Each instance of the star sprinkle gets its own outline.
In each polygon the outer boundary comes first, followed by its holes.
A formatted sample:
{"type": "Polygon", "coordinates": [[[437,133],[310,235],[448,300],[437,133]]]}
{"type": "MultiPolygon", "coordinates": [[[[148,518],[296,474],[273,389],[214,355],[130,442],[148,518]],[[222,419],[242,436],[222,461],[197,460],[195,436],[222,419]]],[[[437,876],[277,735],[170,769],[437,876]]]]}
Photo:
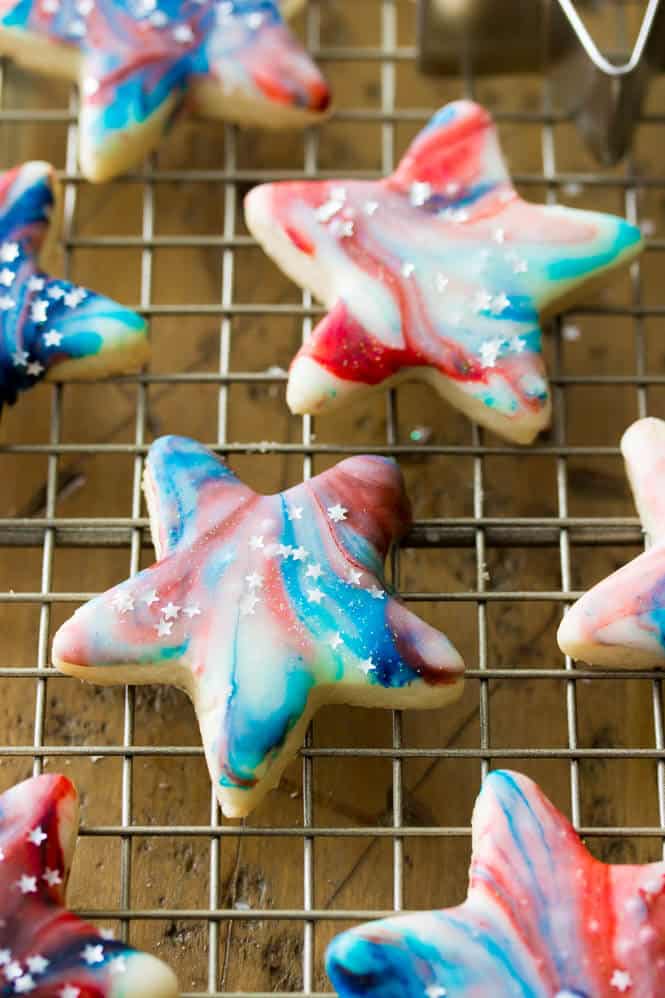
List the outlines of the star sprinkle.
{"type": "Polygon", "coordinates": [[[461,692],[463,663],[449,641],[387,592],[382,565],[390,545],[402,536],[410,524],[410,510],[401,475],[395,463],[378,457],[354,457],[300,485],[274,496],[256,495],[205,447],[184,438],[164,437],[151,445],[144,478],[158,563],[80,608],[55,636],[52,660],[60,670],[84,679],[117,682],[130,666],[140,682],[145,669],[156,679],[188,689],[195,705],[210,773],[225,815],[244,817],[279,780],[283,769],[299,748],[313,711],[324,702],[431,708],[445,704],[461,692]],[[157,591],[179,606],[198,606],[200,614],[165,621],[158,606],[148,606],[143,596],[157,591]],[[124,593],[134,602],[132,613],[119,615],[114,605],[124,593]],[[362,572],[362,584],[350,586],[347,580],[352,569],[362,572]],[[367,675],[359,664],[371,657],[376,666],[367,675]],[[295,520],[287,512],[296,506],[303,514],[295,520]],[[345,515],[330,517],[330,510],[342,510],[345,515]]]}
{"type": "Polygon", "coordinates": [[[99,931],[65,909],[65,891],[78,830],[78,802],[75,788],[64,776],[48,774],[22,782],[0,796],[0,842],[7,859],[0,869],[0,897],[4,906],[0,914],[0,992],[4,994],[32,994],[55,998],[77,998],[82,994],[107,998],[122,994],[124,998],[176,998],[178,991],[177,981],[171,971],[155,958],[135,951],[122,942],[104,939],[99,931]],[[125,961],[123,977],[114,971],[114,964],[121,959],[125,961]]]}
{"type": "Polygon", "coordinates": [[[591,589],[564,615],[557,636],[562,652],[597,666],[662,667],[665,663],[665,500],[665,422],[650,417],[635,422],[624,434],[621,446],[640,519],[652,545],[643,553],[591,589]]]}
{"type": "Polygon", "coordinates": [[[527,203],[516,194],[500,152],[497,134],[489,114],[475,103],[461,101],[442,108],[412,143],[394,174],[380,181],[345,181],[343,198],[334,201],[331,181],[284,182],[254,187],[245,200],[246,223],[258,241],[290,277],[319,297],[330,311],[298,352],[289,374],[287,401],[293,413],[317,413],[344,404],[374,388],[405,379],[424,379],[467,415],[510,440],[527,443],[550,422],[550,399],[542,353],[540,319],[580,296],[587,284],[601,279],[642,250],[639,229],[611,215],[527,203]],[[342,215],[353,224],[353,232],[342,239],[336,223],[342,215]],[[320,207],[333,203],[340,205],[332,219],[320,207]],[[511,348],[517,336],[527,347],[519,352],[511,348]]]}
{"type": "Polygon", "coordinates": [[[38,270],[38,256],[48,232],[57,196],[57,187],[52,168],[44,163],[32,162],[0,175],[0,256],[4,262],[2,284],[11,286],[11,295],[0,296],[0,412],[4,403],[13,404],[19,393],[31,387],[41,379],[88,378],[135,369],[146,359],[148,351],[145,323],[139,316],[106,298],[51,278],[38,270]],[[74,302],[68,307],[63,304],[71,294],[74,302]]]}
{"type": "Polygon", "coordinates": [[[608,866],[591,857],[566,818],[558,812],[528,777],[506,771],[495,771],[486,779],[475,806],[472,823],[472,854],[467,901],[455,908],[390,918],[355,928],[335,938],[327,953],[327,970],[341,998],[413,998],[429,994],[463,998],[505,998],[515,995],[536,998],[617,998],[621,994],[658,998],[665,993],[665,893],[647,899],[645,884],[665,870],[664,863],[640,866],[608,866]]]}
{"type": "MultiPolygon", "coordinates": [[[[0,28],[7,49],[21,63],[23,48],[50,43],[60,56],[54,63],[71,67],[72,81],[80,81],[79,156],[83,173],[93,181],[104,181],[139,163],[180,112],[193,112],[202,117],[277,126],[306,125],[320,118],[330,104],[329,90],[319,71],[284,24],[275,0],[100,0],[60,0],[7,0],[0,14],[0,28]]],[[[54,62],[46,57],[42,62],[46,73],[54,62]]],[[[35,59],[29,59],[29,68],[35,69],[35,59]]]]}

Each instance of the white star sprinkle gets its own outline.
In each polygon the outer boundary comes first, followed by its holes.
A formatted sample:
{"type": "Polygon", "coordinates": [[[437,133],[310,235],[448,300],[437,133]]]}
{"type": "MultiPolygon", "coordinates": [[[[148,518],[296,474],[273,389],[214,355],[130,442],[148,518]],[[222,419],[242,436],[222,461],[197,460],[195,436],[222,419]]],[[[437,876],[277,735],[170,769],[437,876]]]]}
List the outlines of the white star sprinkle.
{"type": "Polygon", "coordinates": [[[426,998],[446,998],[447,994],[446,989],[438,985],[431,985],[426,988],[425,993],[426,998]]]}
{"type": "Polygon", "coordinates": [[[371,656],[365,660],[361,660],[359,664],[360,669],[366,674],[373,670],[375,666],[371,656]]]}
{"type": "Polygon", "coordinates": [[[39,954],[27,957],[26,963],[31,974],[43,974],[51,962],[39,954]]]}
{"type": "Polygon", "coordinates": [[[79,14],[84,17],[88,16],[94,8],[93,0],[77,0],[76,9],[79,14]]]}
{"type": "Polygon", "coordinates": [[[367,201],[364,206],[364,210],[365,214],[371,217],[375,214],[379,207],[379,203],[375,201],[367,201]]]}
{"type": "Polygon", "coordinates": [[[264,548],[264,537],[261,535],[255,535],[251,537],[250,536],[249,545],[252,550],[258,550],[264,548]]]}
{"type": "Polygon", "coordinates": [[[24,974],[14,982],[14,989],[16,993],[27,993],[34,989],[35,985],[34,980],[30,974],[24,974]]]}
{"type": "Polygon", "coordinates": [[[4,263],[10,263],[16,260],[19,255],[19,244],[15,242],[5,242],[0,247],[0,260],[4,263]]]}
{"type": "Polygon", "coordinates": [[[80,992],[78,988],[71,985],[65,985],[58,994],[58,998],[79,998],[80,992]]]}
{"type": "Polygon", "coordinates": [[[280,556],[287,558],[291,555],[293,549],[291,545],[284,545],[281,543],[277,545],[276,553],[280,556]]]}
{"type": "Polygon", "coordinates": [[[17,884],[18,887],[22,894],[37,893],[37,882],[36,877],[23,874],[17,884]]]}
{"type": "Polygon", "coordinates": [[[497,244],[501,244],[505,243],[505,231],[502,227],[497,227],[493,232],[492,236],[494,240],[497,244]]]}
{"type": "Polygon", "coordinates": [[[6,287],[11,286],[15,279],[15,273],[7,268],[3,268],[0,272],[0,283],[6,287]]]}
{"type": "Polygon", "coordinates": [[[612,987],[623,993],[629,990],[632,985],[632,980],[630,975],[628,972],[615,969],[612,976],[610,983],[612,987]]]}
{"type": "Polygon", "coordinates": [[[260,603],[260,598],[253,593],[248,593],[240,603],[240,612],[242,616],[254,615],[256,607],[260,603]]]}
{"type": "Polygon", "coordinates": [[[61,884],[62,880],[60,872],[58,870],[47,867],[42,875],[42,879],[51,887],[61,884]]]}
{"type": "Polygon", "coordinates": [[[320,563],[313,563],[307,567],[305,574],[305,578],[310,578],[316,581],[320,578],[323,573],[323,570],[320,563]]]}
{"type": "Polygon", "coordinates": [[[15,980],[23,975],[23,971],[21,965],[18,961],[13,960],[4,968],[4,974],[7,980],[15,980]]]}
{"type": "Polygon", "coordinates": [[[403,263],[401,268],[401,272],[404,277],[408,279],[414,274],[415,270],[415,265],[411,262],[408,261],[403,263]]]}
{"type": "Polygon", "coordinates": [[[29,279],[27,283],[28,290],[32,292],[40,292],[44,289],[45,285],[45,279],[36,275],[32,275],[29,279]]]}
{"type": "Polygon", "coordinates": [[[30,831],[27,837],[29,842],[39,847],[48,837],[41,827],[42,826],[38,826],[30,831]]]}
{"type": "Polygon", "coordinates": [[[523,337],[517,336],[510,341],[510,345],[514,352],[519,354],[523,352],[526,348],[527,344],[523,337]]]}
{"type": "Polygon", "coordinates": [[[25,350],[19,349],[12,353],[12,360],[14,366],[27,366],[29,357],[28,353],[25,350]]]}
{"type": "Polygon", "coordinates": [[[341,185],[337,185],[330,188],[330,196],[335,200],[344,203],[347,197],[347,189],[341,185]]]}
{"type": "Polygon", "coordinates": [[[59,0],[43,0],[42,6],[45,13],[56,13],[60,8],[60,4],[59,0]]]}
{"type": "Polygon", "coordinates": [[[295,561],[303,561],[307,559],[308,555],[308,551],[302,546],[300,546],[291,550],[290,555],[295,561]]]}
{"type": "Polygon", "coordinates": [[[115,934],[113,929],[107,928],[102,928],[99,933],[102,939],[106,941],[110,941],[115,939],[115,934]]]}
{"type": "Polygon", "coordinates": [[[6,295],[2,295],[0,298],[0,311],[8,311],[12,309],[15,305],[14,299],[10,296],[6,295]]]}
{"type": "Polygon", "coordinates": [[[332,234],[339,238],[349,238],[353,236],[355,231],[354,222],[349,219],[344,220],[334,219],[330,227],[332,234]]]}
{"type": "Polygon", "coordinates": [[[454,197],[459,193],[460,187],[460,183],[456,181],[451,181],[445,184],[444,191],[447,197],[454,197]]]}
{"type": "Polygon", "coordinates": [[[289,508],[287,513],[289,521],[301,520],[303,512],[303,507],[299,506],[289,508]]]}
{"type": "Polygon", "coordinates": [[[329,199],[318,207],[315,213],[318,220],[325,223],[331,220],[344,206],[344,202],[340,200],[329,199]]]}
{"type": "Polygon", "coordinates": [[[340,634],[336,633],[329,638],[329,644],[332,649],[335,650],[341,645],[343,644],[343,640],[340,634]]]}
{"type": "Polygon", "coordinates": [[[126,972],[127,967],[125,958],[122,956],[118,956],[112,960],[109,966],[109,971],[113,974],[126,972]]]}
{"type": "Polygon", "coordinates": [[[156,590],[152,589],[141,597],[141,602],[145,603],[148,606],[152,606],[155,602],[159,602],[159,598],[156,590]]]}
{"type": "Polygon", "coordinates": [[[69,24],[68,29],[69,33],[77,37],[81,37],[85,35],[86,29],[85,23],[82,20],[78,19],[73,21],[69,24]]]}
{"type": "Polygon", "coordinates": [[[449,284],[449,278],[444,275],[440,273],[437,273],[435,278],[436,290],[442,294],[447,288],[449,284]]]}
{"type": "Polygon", "coordinates": [[[323,591],[317,588],[307,590],[307,597],[308,601],[316,604],[320,604],[325,595],[323,591]]]}
{"type": "Polygon", "coordinates": [[[168,21],[167,15],[162,10],[156,10],[150,14],[149,19],[151,24],[157,27],[162,27],[166,25],[168,21]]]}
{"type": "Polygon", "coordinates": [[[38,299],[32,303],[31,310],[31,320],[36,323],[46,322],[47,318],[47,311],[49,303],[46,299],[38,299]]]}
{"type": "Polygon", "coordinates": [[[369,590],[369,591],[373,599],[381,600],[385,598],[385,591],[381,589],[376,585],[372,585],[369,590]]]}
{"type": "Polygon", "coordinates": [[[524,259],[517,259],[513,264],[512,270],[516,274],[524,273],[528,272],[528,261],[524,259]]]}
{"type": "Polygon", "coordinates": [[[3,967],[10,963],[12,958],[12,955],[10,949],[2,949],[0,952],[0,966],[3,967]]]}
{"type": "Polygon", "coordinates": [[[432,188],[430,184],[426,182],[413,182],[410,189],[410,201],[413,206],[423,206],[431,196],[432,192],[432,188]]]}
{"type": "Polygon", "coordinates": [[[196,616],[201,615],[201,610],[198,604],[190,604],[183,609],[183,613],[190,619],[196,616]]]}
{"type": "Polygon", "coordinates": [[[498,339],[483,342],[480,349],[481,366],[491,368],[495,366],[501,349],[502,341],[498,339]]]}
{"type": "Polygon", "coordinates": [[[101,944],[97,945],[87,944],[81,954],[81,956],[87,964],[91,966],[97,963],[102,963],[104,958],[103,955],[103,947],[101,944]]]}
{"type": "Polygon", "coordinates": [[[495,296],[492,300],[491,307],[491,312],[496,315],[502,314],[506,309],[510,307],[510,300],[504,292],[499,293],[501,294],[495,296]]]}
{"type": "Polygon", "coordinates": [[[160,637],[170,636],[172,632],[173,625],[172,621],[162,619],[154,626],[157,632],[157,636],[160,637]]]}
{"type": "Polygon", "coordinates": [[[181,44],[190,44],[194,39],[194,33],[191,27],[187,24],[178,24],[173,30],[172,35],[175,41],[181,44]]]}
{"type": "Polygon", "coordinates": [[[181,608],[177,605],[170,601],[162,608],[161,612],[166,620],[173,620],[177,619],[181,608]]]}
{"type": "Polygon", "coordinates": [[[123,614],[134,609],[134,599],[130,593],[124,590],[117,592],[111,601],[112,606],[120,613],[123,614]]]}
{"type": "Polygon", "coordinates": [[[348,571],[348,581],[350,584],[359,585],[361,581],[363,573],[359,570],[352,567],[348,571]]]}
{"type": "Polygon", "coordinates": [[[55,330],[50,330],[45,332],[43,338],[44,345],[48,347],[56,347],[60,345],[62,340],[62,334],[55,330]]]}
{"type": "Polygon", "coordinates": [[[348,511],[348,510],[339,503],[327,508],[328,518],[333,522],[337,523],[346,520],[348,511]]]}
{"type": "Polygon", "coordinates": [[[47,296],[52,299],[57,301],[61,299],[65,296],[65,292],[63,288],[59,285],[51,285],[47,290],[47,296]]]}
{"type": "Polygon", "coordinates": [[[43,373],[45,369],[43,365],[38,361],[33,361],[27,364],[27,374],[31,376],[38,377],[43,373]]]}
{"type": "Polygon", "coordinates": [[[76,308],[87,296],[87,291],[84,289],[79,287],[73,289],[65,294],[64,295],[63,300],[65,305],[70,308],[76,308]]]}
{"type": "Polygon", "coordinates": [[[248,14],[246,20],[248,25],[252,30],[256,30],[260,27],[264,20],[264,15],[260,11],[256,11],[248,14]]]}
{"type": "Polygon", "coordinates": [[[99,80],[92,76],[85,76],[81,85],[84,96],[91,97],[95,95],[99,90],[100,84],[99,80]]]}
{"type": "Polygon", "coordinates": [[[261,589],[263,585],[263,579],[257,572],[253,572],[245,577],[245,580],[250,589],[261,589]]]}

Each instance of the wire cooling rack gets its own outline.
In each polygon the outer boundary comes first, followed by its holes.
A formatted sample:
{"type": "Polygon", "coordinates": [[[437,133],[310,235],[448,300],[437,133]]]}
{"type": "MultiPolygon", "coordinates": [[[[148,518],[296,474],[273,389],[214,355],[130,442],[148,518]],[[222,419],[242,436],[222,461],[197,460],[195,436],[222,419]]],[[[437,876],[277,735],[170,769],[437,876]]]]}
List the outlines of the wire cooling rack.
{"type": "MultiPolygon", "coordinates": [[[[617,441],[626,425],[640,414],[665,415],[665,287],[661,275],[665,217],[664,89],[656,80],[629,159],[611,172],[597,170],[571,124],[551,110],[544,78],[425,80],[415,70],[415,12],[409,0],[312,0],[298,27],[335,86],[339,106],[332,122],[295,140],[206,125],[182,127],[144,168],[101,189],[84,184],[76,163],[76,94],[2,64],[0,138],[6,165],[30,157],[51,158],[60,169],[65,191],[61,252],[51,268],[133,304],[152,320],[153,358],[148,372],[96,386],[41,387],[25,397],[0,426],[0,755],[2,786],[48,767],[72,774],[81,790],[83,823],[70,895],[72,906],[173,964],[186,995],[319,993],[328,990],[321,959],[330,935],[361,918],[457,902],[465,890],[472,802],[487,769],[506,764],[535,776],[603,859],[642,861],[659,856],[665,836],[665,746],[661,676],[590,671],[562,658],[553,639],[562,610],[577,594],[638,551],[643,540],[621,467],[617,441]],[[300,757],[262,807],[243,824],[222,821],[210,789],[192,711],[180,693],[155,689],[102,690],[58,676],[49,666],[49,642],[55,628],[81,601],[153,560],[140,490],[143,458],[153,434],[187,432],[218,448],[252,484],[267,491],[293,484],[347,454],[371,451],[398,456],[414,500],[416,524],[391,563],[392,580],[427,619],[446,630],[467,658],[469,679],[463,701],[446,711],[404,715],[335,708],[318,715],[300,757]],[[285,366],[320,311],[262,256],[242,225],[241,197],[253,183],[278,177],[375,176],[392,170],[408,141],[438,104],[466,93],[494,109],[516,182],[526,197],[620,212],[644,226],[648,252],[598,300],[553,324],[545,338],[554,397],[553,429],[527,450],[507,445],[469,424],[423,388],[407,386],[327,419],[290,418],[284,406],[285,366]]],[[[639,4],[617,3],[614,30],[629,32],[639,4]]]]}

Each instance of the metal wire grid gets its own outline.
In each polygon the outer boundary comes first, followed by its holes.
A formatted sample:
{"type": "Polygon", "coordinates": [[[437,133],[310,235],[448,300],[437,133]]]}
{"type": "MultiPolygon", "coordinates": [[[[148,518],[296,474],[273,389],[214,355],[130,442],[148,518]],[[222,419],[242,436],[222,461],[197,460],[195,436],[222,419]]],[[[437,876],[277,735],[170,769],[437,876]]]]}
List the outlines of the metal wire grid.
{"type": "MultiPolygon", "coordinates": [[[[652,684],[655,740],[652,748],[581,748],[578,743],[576,692],[581,681],[616,678],[617,673],[576,668],[569,659],[562,669],[500,669],[489,666],[487,605],[500,601],[554,601],[563,607],[577,595],[571,588],[571,544],[638,543],[642,533],[636,517],[597,518],[568,515],[568,460],[572,457],[617,454],[617,447],[569,445],[566,438],[566,389],[574,385],[629,385],[635,388],[640,416],[647,413],[647,388],[665,383],[665,375],[647,373],[644,319],[665,314],[665,305],[643,305],[638,264],[631,271],[632,301],[628,309],[595,305],[579,311],[633,316],[636,375],[563,375],[561,329],[555,328],[555,356],[550,371],[554,394],[554,435],[549,443],[538,442],[530,451],[556,458],[557,516],[547,518],[491,517],[484,514],[485,461],[488,456],[519,454],[519,447],[485,444],[482,432],[474,428],[471,445],[400,445],[396,396],[386,396],[386,445],[373,449],[395,455],[457,455],[473,458],[473,517],[416,522],[406,546],[472,546],[475,556],[475,588],[463,592],[406,593],[411,602],[439,600],[473,603],[477,607],[478,659],[467,675],[479,688],[479,747],[414,749],[403,745],[401,715],[393,713],[391,748],[315,748],[309,735],[303,750],[303,819],[301,827],[228,826],[222,823],[212,791],[209,825],[138,825],[133,821],[132,780],[134,759],[146,756],[201,756],[201,749],[184,746],[153,747],[134,744],[134,690],[125,689],[123,741],[110,745],[47,745],[44,739],[47,680],[65,681],[49,668],[48,653],[52,604],[84,601],[92,593],[52,590],[54,548],[80,545],[129,547],[129,573],[139,570],[141,548],[147,544],[147,523],[141,516],[140,486],[146,443],[147,388],[152,384],[211,383],[218,385],[217,445],[221,453],[265,453],[265,443],[235,443],[228,436],[229,388],[240,382],[281,382],[281,374],[231,371],[231,320],[237,315],[298,315],[306,337],[319,311],[305,292],[300,306],[238,304],[233,302],[234,250],[251,244],[250,238],[237,234],[237,185],[275,177],[275,172],[237,168],[236,129],[227,126],[224,164],[218,171],[159,171],[152,161],[130,179],[142,182],[142,229],[140,237],[79,237],[76,232],[77,193],[81,180],[76,161],[76,95],[73,91],[68,111],[20,111],[0,105],[0,122],[67,122],[67,144],[63,240],[67,269],[74,249],[112,246],[141,248],[140,310],[147,316],[211,314],[220,319],[219,367],[216,373],[142,374],[127,380],[137,386],[133,443],[71,444],[61,442],[63,387],[52,387],[49,443],[4,445],[2,453],[43,453],[48,460],[44,517],[0,519],[0,546],[41,546],[41,584],[38,592],[0,592],[0,602],[31,604],[40,608],[36,666],[29,668],[0,668],[0,679],[33,677],[36,686],[33,744],[0,747],[2,755],[32,757],[34,774],[40,773],[45,759],[78,756],[120,757],[122,761],[121,823],[82,828],[82,835],[117,836],[121,844],[120,906],[83,912],[90,917],[120,919],[125,935],[133,919],[206,919],[208,927],[208,995],[220,994],[219,933],[225,919],[289,920],[303,923],[302,993],[314,996],[314,930],[320,920],[364,919],[389,912],[316,910],[314,906],[314,849],[317,838],[342,837],[389,838],[393,849],[393,909],[404,908],[404,840],[409,837],[443,837],[469,835],[469,827],[404,827],[402,765],[409,758],[468,758],[478,760],[483,777],[494,759],[546,758],[567,760],[570,771],[572,820],[585,836],[665,836],[665,749],[661,681],[648,672],[631,673],[631,677],[652,684]],[[296,837],[303,841],[303,902],[300,908],[242,911],[220,908],[219,879],[221,849],[226,837],[296,837]],[[132,909],[130,902],[132,840],[141,835],[205,837],[210,843],[208,910],[132,909]],[[392,760],[392,820],[388,826],[316,828],[313,823],[313,761],[327,756],[384,758],[392,760]],[[659,826],[581,826],[579,761],[594,758],[656,759],[659,826]],[[519,681],[529,678],[562,681],[566,692],[567,748],[494,749],[490,737],[490,681],[519,681]],[[68,453],[126,453],[134,458],[130,517],[70,519],[56,516],[58,460],[68,453]],[[218,306],[170,306],[152,304],[153,254],[157,248],[203,246],[220,248],[223,278],[218,306]],[[224,181],[224,228],[220,237],[155,236],[155,188],[160,181],[224,181]],[[488,588],[484,571],[488,549],[516,543],[559,548],[561,588],[555,591],[499,591],[488,588]]],[[[306,20],[308,44],[319,60],[379,61],[381,96],[380,111],[341,110],[339,120],[380,122],[382,172],[389,172],[395,164],[397,123],[428,118],[428,113],[403,109],[396,104],[396,67],[400,61],[414,59],[414,50],[397,45],[397,0],[381,0],[381,48],[323,48],[319,42],[319,7],[312,1],[306,20]]],[[[543,173],[517,176],[521,186],[546,184],[549,200],[554,202],[563,183],[622,187],[627,217],[636,222],[638,188],[665,187],[665,178],[636,176],[629,160],[623,176],[588,173],[573,175],[557,171],[553,130],[557,118],[548,106],[546,89],[538,112],[503,115],[504,120],[541,125],[543,173]]],[[[324,444],[315,440],[313,419],[303,417],[301,443],[268,445],[270,452],[301,455],[303,477],[310,477],[315,455],[358,453],[366,448],[344,443],[324,444]]],[[[302,177],[332,175],[317,169],[318,137],[314,130],[306,136],[302,177]]],[[[392,580],[400,582],[400,550],[392,555],[392,580]]],[[[649,251],[665,250],[665,239],[650,239],[649,251]]],[[[475,81],[466,79],[465,91],[472,96],[475,81]]],[[[665,124],[665,115],[647,119],[665,124]]]]}

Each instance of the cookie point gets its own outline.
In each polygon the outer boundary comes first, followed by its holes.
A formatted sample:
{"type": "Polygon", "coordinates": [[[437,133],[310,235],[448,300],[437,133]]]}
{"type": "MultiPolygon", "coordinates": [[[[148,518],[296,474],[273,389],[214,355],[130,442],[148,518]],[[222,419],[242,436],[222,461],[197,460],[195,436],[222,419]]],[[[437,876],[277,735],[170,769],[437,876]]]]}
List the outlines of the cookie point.
{"type": "Polygon", "coordinates": [[[165,964],[157,958],[147,954],[134,951],[127,963],[127,968],[122,979],[123,993],[129,998],[149,993],[150,998],[178,998],[180,993],[177,979],[173,971],[165,964]]]}
{"type": "Polygon", "coordinates": [[[83,643],[78,635],[75,618],[71,618],[60,627],[53,638],[52,647],[52,664],[60,671],[65,673],[69,672],[69,665],[79,667],[88,665],[83,643]]]}
{"type": "Polygon", "coordinates": [[[579,612],[574,606],[565,613],[559,625],[557,632],[557,642],[562,652],[567,655],[576,660],[580,657],[580,651],[584,643],[581,636],[578,617],[579,617],[579,612]]]}

